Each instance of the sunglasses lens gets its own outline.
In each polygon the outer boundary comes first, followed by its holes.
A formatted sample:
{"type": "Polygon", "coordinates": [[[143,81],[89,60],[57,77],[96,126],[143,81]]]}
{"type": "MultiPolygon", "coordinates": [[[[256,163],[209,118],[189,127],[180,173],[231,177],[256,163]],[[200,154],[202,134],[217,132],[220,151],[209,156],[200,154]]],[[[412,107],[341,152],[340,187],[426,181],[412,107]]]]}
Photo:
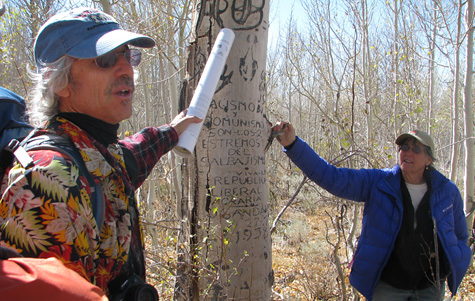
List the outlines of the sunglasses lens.
{"type": "Polygon", "coordinates": [[[122,53],[110,52],[101,56],[96,58],[95,60],[97,65],[98,66],[102,68],[109,68],[113,67],[116,63],[118,58],[118,55],[124,55],[124,56],[129,63],[134,67],[139,65],[141,61],[141,53],[139,50],[135,49],[130,49],[122,53]]]}
{"type": "Polygon", "coordinates": [[[98,66],[102,68],[109,68],[115,65],[115,64],[117,60],[117,53],[113,52],[109,52],[95,59],[97,66],[98,66]]]}
{"type": "Polygon", "coordinates": [[[127,60],[131,65],[131,66],[135,66],[134,67],[139,65],[141,61],[141,53],[139,50],[135,49],[130,49],[125,52],[124,55],[127,60]]]}
{"type": "MultiPolygon", "coordinates": [[[[411,148],[411,146],[407,145],[401,145],[400,147],[400,151],[408,152],[411,148]]],[[[412,146],[412,151],[416,154],[418,154],[422,152],[422,148],[418,146],[414,146],[413,148],[412,146]]]]}

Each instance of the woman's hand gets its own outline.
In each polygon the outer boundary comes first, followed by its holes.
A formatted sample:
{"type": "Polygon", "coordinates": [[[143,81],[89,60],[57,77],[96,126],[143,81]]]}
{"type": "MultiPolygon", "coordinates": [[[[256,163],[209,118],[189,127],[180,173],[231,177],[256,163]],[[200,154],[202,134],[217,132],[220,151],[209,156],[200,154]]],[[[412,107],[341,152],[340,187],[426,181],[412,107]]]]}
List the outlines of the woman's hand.
{"type": "Polygon", "coordinates": [[[292,124],[288,122],[282,121],[276,123],[276,125],[274,125],[272,129],[277,132],[280,132],[278,136],[277,135],[277,139],[282,146],[286,147],[292,144],[296,139],[295,129],[294,129],[292,124]]]}

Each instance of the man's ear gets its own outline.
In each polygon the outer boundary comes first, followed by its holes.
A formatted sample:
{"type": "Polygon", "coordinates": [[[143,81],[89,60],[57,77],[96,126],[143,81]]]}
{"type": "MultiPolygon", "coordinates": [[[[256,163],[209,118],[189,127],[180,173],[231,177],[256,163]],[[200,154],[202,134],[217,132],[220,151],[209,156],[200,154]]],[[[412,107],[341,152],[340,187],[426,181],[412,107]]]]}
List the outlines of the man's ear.
{"type": "Polygon", "coordinates": [[[55,92],[55,94],[62,98],[66,98],[70,96],[71,92],[70,94],[70,85],[69,83],[66,85],[67,86],[63,88],[58,91],[55,92]]]}

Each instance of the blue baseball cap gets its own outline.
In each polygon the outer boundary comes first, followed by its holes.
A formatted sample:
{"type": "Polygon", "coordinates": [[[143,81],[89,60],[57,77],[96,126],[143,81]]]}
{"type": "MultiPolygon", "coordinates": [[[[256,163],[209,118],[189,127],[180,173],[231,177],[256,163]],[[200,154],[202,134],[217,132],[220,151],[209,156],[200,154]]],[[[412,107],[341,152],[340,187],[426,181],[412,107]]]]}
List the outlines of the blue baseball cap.
{"type": "Polygon", "coordinates": [[[129,44],[136,47],[149,48],[155,46],[155,41],[151,38],[147,36],[123,30],[122,28],[113,17],[103,12],[93,8],[80,7],[66,12],[60,13],[50,18],[40,29],[36,38],[34,46],[35,61],[38,68],[55,61],[65,55],[81,59],[95,58],[107,53],[124,44],[129,44]]]}

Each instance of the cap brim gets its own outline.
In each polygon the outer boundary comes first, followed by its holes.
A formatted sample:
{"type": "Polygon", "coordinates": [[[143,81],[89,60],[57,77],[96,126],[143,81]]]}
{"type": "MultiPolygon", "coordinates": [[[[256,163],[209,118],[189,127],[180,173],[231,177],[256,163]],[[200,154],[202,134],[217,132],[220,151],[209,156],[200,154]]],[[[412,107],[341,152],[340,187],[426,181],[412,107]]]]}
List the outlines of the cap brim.
{"type": "Polygon", "coordinates": [[[433,149],[433,146],[429,145],[419,137],[417,135],[409,133],[406,133],[402,134],[397,138],[395,142],[397,145],[401,145],[409,138],[413,138],[420,142],[420,143],[433,149]]]}
{"type": "Polygon", "coordinates": [[[128,44],[142,48],[150,48],[155,46],[155,41],[151,38],[147,36],[119,29],[107,32],[107,33],[94,36],[79,43],[70,49],[66,54],[73,57],[86,59],[91,58],[95,58],[107,53],[124,44],[128,44]]]}
{"type": "Polygon", "coordinates": [[[407,140],[409,138],[415,138],[419,141],[421,140],[416,136],[412,135],[408,133],[404,133],[399,136],[398,137],[395,142],[398,145],[402,145],[406,139],[407,140]]]}

